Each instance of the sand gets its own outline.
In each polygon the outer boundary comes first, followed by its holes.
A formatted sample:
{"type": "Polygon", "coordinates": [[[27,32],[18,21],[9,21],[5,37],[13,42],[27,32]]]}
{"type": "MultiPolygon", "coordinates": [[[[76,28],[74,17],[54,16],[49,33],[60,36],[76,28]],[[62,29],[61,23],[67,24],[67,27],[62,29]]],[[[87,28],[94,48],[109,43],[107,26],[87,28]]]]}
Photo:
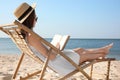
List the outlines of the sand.
{"type": "MultiPolygon", "coordinates": [[[[0,80],[11,80],[11,78],[17,65],[17,63],[20,57],[20,55],[14,55],[0,54],[0,80]]],[[[21,67],[20,68],[19,72],[16,79],[19,79],[20,76],[24,76],[28,73],[29,73],[39,70],[41,67],[41,65],[36,62],[27,56],[26,56],[23,62],[21,67]]],[[[98,63],[94,65],[94,69],[93,73],[92,77],[93,75],[93,80],[106,80],[106,70],[107,62],[100,62],[102,63],[98,63]]],[[[118,60],[114,60],[116,61],[112,61],[111,65],[110,76],[110,80],[120,80],[120,61],[118,60]]],[[[44,78],[46,80],[58,80],[59,75],[51,71],[46,71],[45,74],[46,74],[44,78]]],[[[88,80],[80,73],[78,73],[73,76],[68,79],[70,80],[88,80]]],[[[39,75],[35,76],[32,78],[27,80],[39,80],[39,75]]],[[[90,68],[88,67],[88,68],[84,70],[88,72],[89,72],[90,68]]]]}

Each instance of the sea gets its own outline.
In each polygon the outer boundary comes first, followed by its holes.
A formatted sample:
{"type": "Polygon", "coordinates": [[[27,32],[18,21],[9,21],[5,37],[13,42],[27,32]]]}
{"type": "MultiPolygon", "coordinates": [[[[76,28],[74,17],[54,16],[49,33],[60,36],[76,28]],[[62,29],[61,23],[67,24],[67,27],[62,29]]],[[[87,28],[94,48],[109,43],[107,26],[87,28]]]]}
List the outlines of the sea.
{"type": "MultiPolygon", "coordinates": [[[[114,43],[113,47],[110,49],[110,52],[107,57],[113,58],[117,58],[115,59],[120,60],[120,39],[84,39],[76,38],[72,38],[70,39],[69,39],[68,43],[66,45],[65,49],[68,49],[79,48],[77,47],[82,48],[87,48],[85,49],[93,48],[97,48],[102,47],[111,43],[114,43]]],[[[10,38],[0,38],[0,54],[21,54],[21,52],[10,38]]],[[[50,38],[44,38],[49,42],[53,39],[50,38]]]]}

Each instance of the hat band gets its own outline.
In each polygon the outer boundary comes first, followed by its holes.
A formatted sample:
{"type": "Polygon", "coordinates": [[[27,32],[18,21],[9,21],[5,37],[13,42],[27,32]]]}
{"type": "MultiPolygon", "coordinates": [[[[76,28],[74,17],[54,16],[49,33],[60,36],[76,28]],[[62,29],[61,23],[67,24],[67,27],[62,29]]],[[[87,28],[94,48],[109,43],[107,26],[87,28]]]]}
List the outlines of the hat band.
{"type": "Polygon", "coordinates": [[[18,18],[18,20],[22,20],[32,9],[31,5],[23,14],[23,15],[18,18]]]}

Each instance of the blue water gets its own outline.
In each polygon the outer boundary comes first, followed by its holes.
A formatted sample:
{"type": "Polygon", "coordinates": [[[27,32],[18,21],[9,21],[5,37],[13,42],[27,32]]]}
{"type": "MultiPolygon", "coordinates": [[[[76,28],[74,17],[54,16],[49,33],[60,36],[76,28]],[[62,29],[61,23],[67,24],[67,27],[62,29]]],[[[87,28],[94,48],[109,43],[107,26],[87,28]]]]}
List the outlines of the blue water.
{"type": "MultiPolygon", "coordinates": [[[[75,38],[77,39],[70,39],[67,44],[65,48],[65,49],[69,49],[67,48],[71,49],[79,47],[86,48],[98,48],[106,45],[112,43],[114,43],[114,45],[112,49],[110,51],[110,55],[109,53],[108,57],[113,57],[120,60],[120,39],[81,39],[75,38]]],[[[12,42],[10,38],[0,38],[0,54],[20,54],[21,53],[14,43],[12,42]]],[[[46,38],[47,41],[51,41],[51,39],[50,38],[46,38]]]]}

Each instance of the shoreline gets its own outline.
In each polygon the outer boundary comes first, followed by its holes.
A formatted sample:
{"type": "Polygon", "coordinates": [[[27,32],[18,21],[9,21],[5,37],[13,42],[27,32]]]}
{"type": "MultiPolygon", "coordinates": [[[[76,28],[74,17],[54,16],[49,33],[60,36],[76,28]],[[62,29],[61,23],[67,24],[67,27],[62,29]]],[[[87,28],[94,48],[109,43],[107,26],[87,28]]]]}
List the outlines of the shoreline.
{"type": "MultiPolygon", "coordinates": [[[[17,65],[18,59],[19,61],[20,55],[18,54],[11,54],[13,55],[5,54],[0,54],[0,80],[10,80],[10,79],[12,76],[17,65]]],[[[41,65],[36,62],[27,56],[25,56],[24,61],[22,64],[22,66],[20,68],[18,76],[20,75],[24,75],[22,76],[26,75],[25,73],[29,72],[33,72],[41,68],[41,65]]],[[[98,63],[94,65],[93,78],[93,80],[97,80],[102,79],[100,80],[105,80],[106,70],[107,66],[107,62],[100,62],[102,63],[98,63]]],[[[120,80],[120,60],[116,61],[112,61],[111,64],[110,76],[110,80],[120,80]]],[[[55,80],[59,77],[55,75],[57,75],[57,74],[53,72],[49,73],[49,72],[44,73],[46,74],[45,78],[47,78],[44,80],[55,80]],[[51,76],[51,79],[50,78],[51,76]]],[[[81,79],[88,80],[80,73],[79,73],[75,74],[75,75],[71,77],[71,79],[78,80],[81,78],[81,79]]],[[[35,77],[33,78],[35,79],[29,79],[32,80],[36,79],[39,77],[37,76],[35,77]]],[[[85,71],[89,71],[89,68],[86,68],[85,71]]]]}

